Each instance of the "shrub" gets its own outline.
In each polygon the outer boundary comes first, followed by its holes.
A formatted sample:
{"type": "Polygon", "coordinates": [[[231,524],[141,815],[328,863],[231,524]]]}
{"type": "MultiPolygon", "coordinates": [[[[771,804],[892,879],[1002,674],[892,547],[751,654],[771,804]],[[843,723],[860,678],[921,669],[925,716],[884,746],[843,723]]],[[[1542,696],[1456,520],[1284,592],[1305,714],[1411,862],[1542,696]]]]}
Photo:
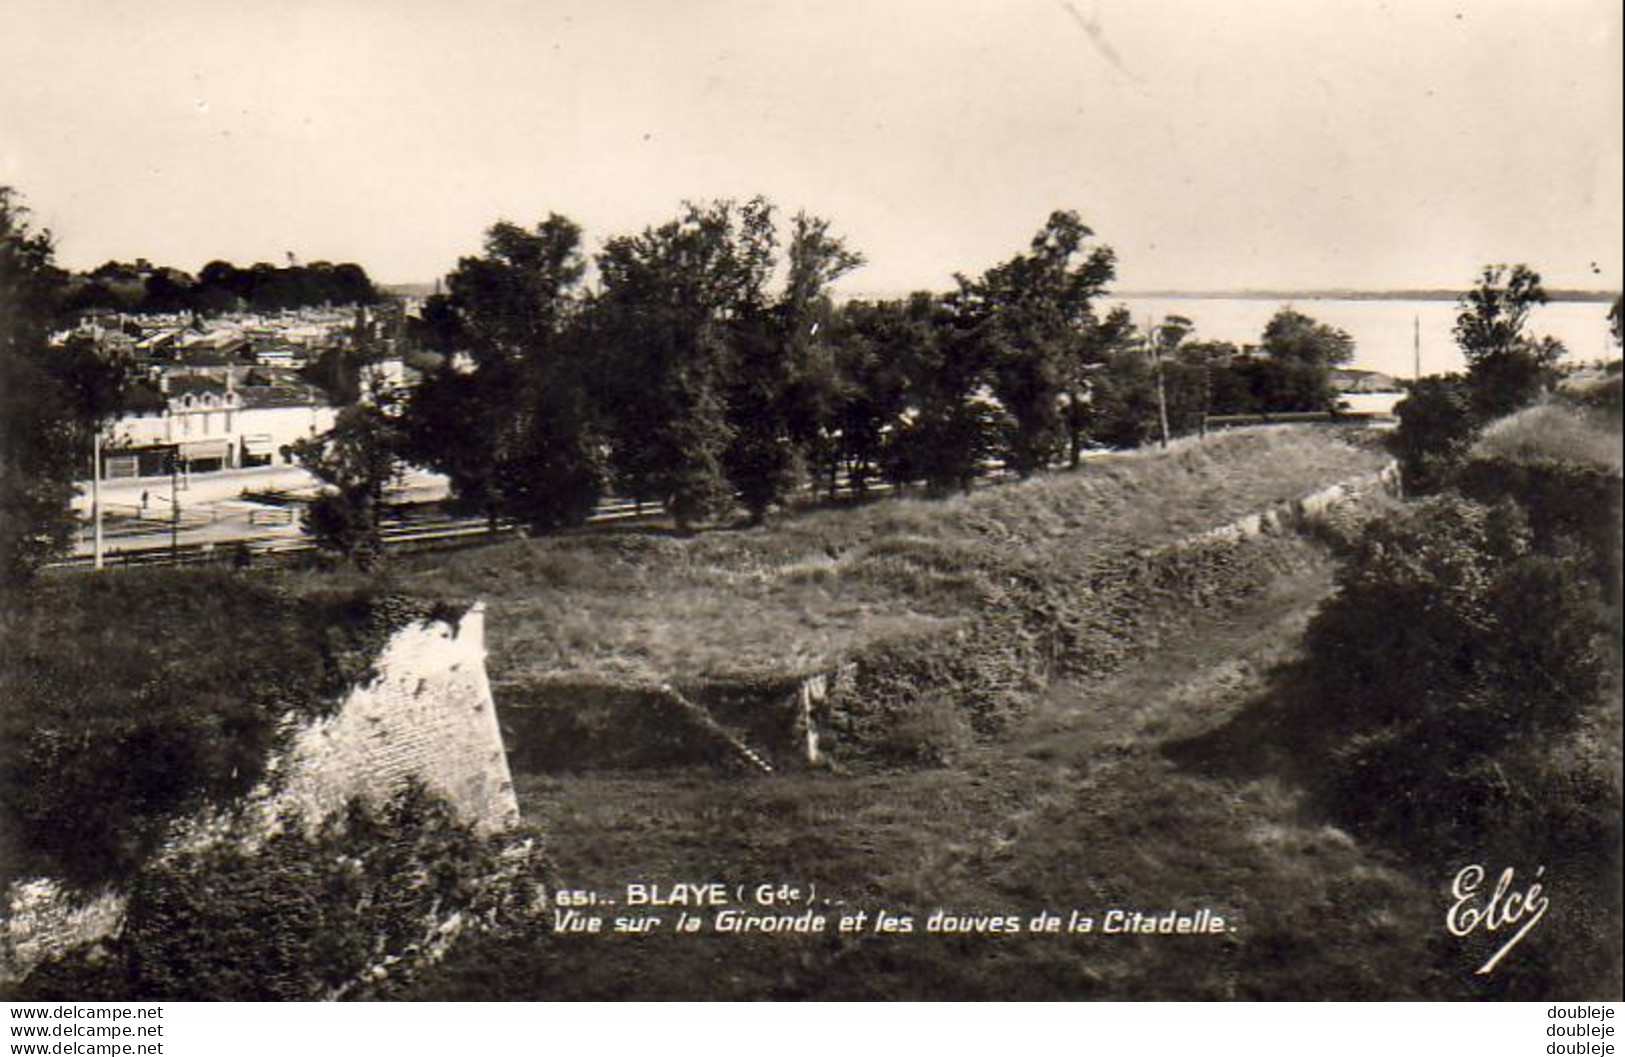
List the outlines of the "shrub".
{"type": "Polygon", "coordinates": [[[87,885],[129,876],[156,846],[168,821],[206,803],[225,803],[248,792],[260,781],[288,716],[316,717],[335,707],[350,686],[368,676],[375,658],[392,631],[408,621],[435,613],[434,607],[373,588],[289,594],[270,581],[219,570],[123,571],[106,576],[61,578],[40,584],[0,618],[0,811],[0,862],[11,877],[33,872],[87,885]],[[95,678],[86,678],[88,656],[95,656],[95,678]]]}
{"type": "Polygon", "coordinates": [[[1493,507],[1452,495],[1436,497],[1369,527],[1339,575],[1339,590],[1308,629],[1304,669],[1323,751],[1330,762],[1329,784],[1334,806],[1347,822],[1419,855],[1442,855],[1481,842],[1483,833],[1504,829],[1516,803],[1542,794],[1505,765],[1520,746],[1544,744],[1570,734],[1604,695],[1618,662],[1609,644],[1613,619],[1585,559],[1572,553],[1543,553],[1518,508],[1508,502],[1493,507]]]}
{"type": "Polygon", "coordinates": [[[1547,553],[1573,552],[1585,562],[1596,581],[1617,591],[1620,565],[1619,527],[1622,514],[1622,480],[1618,469],[1550,458],[1522,459],[1503,457],[1480,457],[1467,462],[1458,475],[1458,486],[1465,495],[1487,504],[1510,499],[1526,511],[1534,546],[1547,553]]]}
{"type": "Polygon", "coordinates": [[[315,1000],[348,995],[411,969],[449,937],[460,922],[479,928],[505,927],[526,919],[541,904],[533,854],[505,855],[501,844],[476,836],[444,800],[411,783],[382,807],[353,802],[347,811],[312,828],[291,818],[257,849],[226,843],[170,856],[143,873],[133,885],[123,933],[103,953],[86,953],[34,972],[22,988],[25,1000],[98,997],[108,1000],[315,1000]]]}
{"type": "Polygon", "coordinates": [[[1416,382],[1407,397],[1395,406],[1400,425],[1393,435],[1394,452],[1399,462],[1406,492],[1418,495],[1434,492],[1445,486],[1470,449],[1478,433],[1479,425],[1466,379],[1454,375],[1427,377],[1416,382]]]}
{"type": "Polygon", "coordinates": [[[1600,413],[1618,429],[1625,411],[1625,380],[1619,372],[1619,362],[1608,365],[1610,373],[1602,380],[1590,385],[1573,389],[1558,390],[1564,400],[1576,406],[1600,413]]]}

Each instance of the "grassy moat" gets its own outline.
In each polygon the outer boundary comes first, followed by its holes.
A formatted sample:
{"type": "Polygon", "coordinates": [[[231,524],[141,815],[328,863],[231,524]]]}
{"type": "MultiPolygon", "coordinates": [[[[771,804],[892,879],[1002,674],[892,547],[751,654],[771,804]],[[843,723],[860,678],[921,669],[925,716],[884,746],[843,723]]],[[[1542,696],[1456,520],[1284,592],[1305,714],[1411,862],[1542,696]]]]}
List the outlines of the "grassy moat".
{"type": "MultiPolygon", "coordinates": [[[[790,512],[762,528],[677,535],[654,528],[574,533],[401,558],[373,576],[320,570],[134,574],[119,591],[173,592],[206,581],[217,600],[241,577],[246,594],[229,611],[264,603],[283,629],[300,609],[374,597],[416,613],[437,599],[486,600],[490,673],[526,825],[540,840],[550,889],[624,901],[627,885],[724,884],[732,909],[763,913],[736,896],[764,883],[818,893],[814,909],[833,916],[864,910],[870,926],[852,933],[673,932],[677,911],[603,907],[605,933],[563,934],[552,915],[459,941],[440,965],[383,981],[366,994],[395,999],[1354,999],[1514,997],[1533,989],[1609,995],[1608,944],[1544,949],[1538,933],[1499,976],[1474,976],[1482,951],[1446,932],[1450,873],[1350,823],[1323,773],[1336,758],[1304,730],[1336,724],[1299,677],[1307,629],[1338,592],[1360,521],[1405,509],[1373,486],[1324,519],[1239,538],[1203,534],[1341,482],[1371,479],[1387,458],[1370,436],[1310,426],[1247,431],[1116,457],[947,499],[885,498],[863,506],[790,512]],[[707,686],[731,688],[717,727],[775,760],[775,774],[743,774],[678,715],[648,712],[636,691],[672,683],[703,703],[707,686]],[[824,757],[816,767],[770,739],[788,685],[853,660],[860,674],[817,715],[824,757]],[[1115,913],[1224,922],[1197,935],[1099,928],[1087,933],[937,932],[929,924],[938,911],[968,922],[1115,913]],[[615,935],[613,918],[653,914],[663,923],[615,935]],[[913,919],[911,932],[877,930],[879,915],[913,919]]],[[[1486,438],[1483,453],[1524,460],[1549,437],[1596,462],[1594,435],[1552,410],[1486,438]]],[[[1582,765],[1619,742],[1618,702],[1588,710],[1573,751],[1582,765]]],[[[84,633],[99,588],[87,577],[57,583],[62,618],[84,633]]],[[[1617,921],[1617,912],[1560,876],[1552,898],[1617,921]]],[[[121,640],[146,625],[135,618],[97,632],[121,640]]],[[[147,659],[172,674],[182,658],[162,648],[147,659]]],[[[132,673],[151,675],[134,648],[122,651],[132,673]]],[[[308,627],[306,651],[334,648],[308,627]]],[[[41,985],[74,987],[72,973],[41,985]]]]}

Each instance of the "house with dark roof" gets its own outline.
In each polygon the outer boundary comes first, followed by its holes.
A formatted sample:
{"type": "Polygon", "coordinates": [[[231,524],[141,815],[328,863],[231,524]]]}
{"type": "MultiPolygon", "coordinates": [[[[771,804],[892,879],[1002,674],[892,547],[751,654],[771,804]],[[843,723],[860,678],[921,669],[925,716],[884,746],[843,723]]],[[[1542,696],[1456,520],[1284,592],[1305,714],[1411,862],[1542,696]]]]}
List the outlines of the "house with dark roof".
{"type": "Polygon", "coordinates": [[[175,472],[204,473],[245,467],[292,464],[291,444],[331,429],[338,411],[317,388],[227,367],[215,371],[166,371],[135,387],[126,402],[126,411],[112,424],[104,447],[103,474],[108,478],[159,476],[175,472]]]}

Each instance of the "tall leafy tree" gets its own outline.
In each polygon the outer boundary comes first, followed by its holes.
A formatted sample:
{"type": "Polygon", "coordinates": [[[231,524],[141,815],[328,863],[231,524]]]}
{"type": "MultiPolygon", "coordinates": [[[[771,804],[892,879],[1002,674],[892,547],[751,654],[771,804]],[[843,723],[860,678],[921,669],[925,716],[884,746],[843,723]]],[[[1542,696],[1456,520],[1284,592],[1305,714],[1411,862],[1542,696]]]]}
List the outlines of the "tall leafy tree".
{"type": "Polygon", "coordinates": [[[1476,413],[1483,421],[1508,414],[1536,399],[1553,382],[1557,360],[1565,351],[1560,343],[1550,338],[1536,338],[1526,330],[1530,312],[1548,301],[1538,273],[1524,265],[1495,265],[1484,268],[1475,287],[1460,298],[1454,336],[1468,364],[1468,383],[1476,413]]]}
{"type": "Polygon", "coordinates": [[[62,303],[66,275],[54,265],[54,246],[49,232],[34,229],[16,191],[0,185],[0,587],[25,582],[40,565],[68,551],[77,527],[70,505],[76,490],[75,479],[89,473],[92,434],[116,413],[122,390],[122,368],[106,359],[93,347],[76,343],[57,350],[48,340],[62,303]]]}
{"type": "Polygon", "coordinates": [[[888,446],[887,475],[898,483],[922,479],[933,494],[970,489],[985,460],[998,450],[999,409],[988,391],[988,346],[978,333],[979,319],[956,293],[941,297],[921,292],[913,294],[901,307],[903,329],[899,349],[906,404],[895,441],[888,446]]]}
{"type": "Polygon", "coordinates": [[[1354,352],[1354,341],[1346,332],[1318,321],[1289,307],[1283,307],[1268,322],[1261,336],[1260,350],[1267,360],[1255,366],[1255,387],[1260,409],[1265,412],[1329,410],[1335,399],[1330,372],[1332,368],[1350,362],[1354,352]]]}
{"type": "Polygon", "coordinates": [[[889,446],[896,443],[906,407],[905,349],[916,335],[904,301],[850,301],[832,319],[834,355],[830,413],[827,430],[828,470],[832,490],[836,474],[844,465],[851,488],[861,496],[872,479],[884,472],[889,446]]]}
{"type": "Polygon", "coordinates": [[[1111,448],[1132,448],[1151,442],[1160,433],[1160,417],[1157,399],[1155,368],[1143,348],[1125,348],[1114,351],[1093,377],[1091,434],[1094,440],[1111,448]]]}
{"type": "Polygon", "coordinates": [[[1065,420],[1069,466],[1075,470],[1081,462],[1083,446],[1087,439],[1101,440],[1107,430],[1102,428],[1100,405],[1109,402],[1096,396],[1109,397],[1098,385],[1111,364],[1121,358],[1133,354],[1138,334],[1127,307],[1117,305],[1084,326],[1081,337],[1066,365],[1065,420]]]}
{"type": "Polygon", "coordinates": [[[1094,234],[1073,211],[1055,211],[1032,240],[1028,251],[993,267],[974,281],[959,276],[960,306],[985,349],[990,383],[1008,417],[1003,447],[1007,465],[1024,476],[1049,464],[1068,441],[1067,394],[1073,392],[1076,369],[1091,350],[1089,340],[1096,321],[1093,304],[1115,276],[1115,256],[1109,247],[1086,245],[1094,234]]]}
{"type": "Polygon", "coordinates": [[[1261,337],[1261,350],[1275,359],[1329,368],[1352,361],[1355,348],[1353,338],[1342,330],[1320,322],[1290,307],[1282,307],[1267,323],[1261,337]]]}
{"type": "Polygon", "coordinates": [[[370,569],[383,555],[381,527],[385,490],[398,472],[399,424],[389,405],[378,402],[356,403],[340,411],[332,429],[319,436],[294,443],[294,455],[306,469],[324,483],[324,489],[305,511],[304,528],[323,550],[347,558],[363,569],[370,569]]]}
{"type": "Polygon", "coordinates": [[[507,515],[544,530],[583,522],[602,494],[604,479],[599,430],[585,370],[583,344],[575,331],[581,313],[579,288],[585,269],[579,226],[554,213],[531,229],[500,221],[487,231],[483,255],[463,258],[448,279],[449,295],[433,300],[420,333],[448,359],[427,374],[408,401],[403,420],[403,450],[410,460],[448,475],[457,505],[483,513],[493,523],[507,515]]]}
{"type": "Polygon", "coordinates": [[[782,501],[800,480],[803,461],[810,456],[833,476],[836,447],[830,434],[837,384],[833,347],[820,334],[832,320],[829,285],[861,264],[863,258],[832,233],[829,221],[800,212],[793,218],[787,252],[787,277],[784,291],[768,313],[753,313],[747,308],[730,328],[734,341],[729,408],[733,439],[725,459],[729,478],[754,522],[760,522],[769,506],[782,501]]]}
{"type": "MultiPolygon", "coordinates": [[[[602,289],[593,306],[593,330],[604,350],[598,373],[611,422],[614,470],[621,487],[635,498],[661,502],[682,529],[725,510],[733,499],[724,463],[737,434],[727,414],[736,347],[748,339],[750,356],[772,356],[766,287],[775,263],[771,207],[760,198],[741,206],[730,201],[686,205],[680,217],[637,234],[611,238],[597,258],[602,289]]],[[[768,478],[779,472],[779,452],[769,449],[751,470],[768,478]]],[[[754,365],[758,388],[771,394],[776,385],[770,365],[754,365]]],[[[774,431],[764,427],[758,434],[776,442],[774,431]]]]}

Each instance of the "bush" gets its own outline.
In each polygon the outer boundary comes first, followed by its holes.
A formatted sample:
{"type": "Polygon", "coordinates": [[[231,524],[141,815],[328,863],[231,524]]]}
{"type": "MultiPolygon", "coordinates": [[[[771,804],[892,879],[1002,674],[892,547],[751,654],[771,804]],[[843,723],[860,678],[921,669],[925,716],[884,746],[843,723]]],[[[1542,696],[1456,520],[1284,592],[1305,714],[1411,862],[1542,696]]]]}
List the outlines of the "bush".
{"type": "Polygon", "coordinates": [[[1408,396],[1395,406],[1400,425],[1393,435],[1394,453],[1399,461],[1406,493],[1417,495],[1432,493],[1445,486],[1470,450],[1479,430],[1479,425],[1466,379],[1459,375],[1425,377],[1414,384],[1408,396]]]}
{"type": "Polygon", "coordinates": [[[1609,645],[1614,619],[1582,555],[1541,552],[1519,508],[1507,502],[1492,507],[1448,494],[1370,526],[1339,576],[1339,591],[1316,618],[1306,636],[1308,699],[1317,701],[1320,744],[1331,765],[1329,783],[1335,809],[1349,824],[1423,856],[1447,856],[1481,842],[1485,833],[1504,830],[1515,803],[1543,795],[1505,767],[1520,746],[1545,744],[1571,734],[1604,696],[1618,662],[1609,645]]]}
{"type": "Polygon", "coordinates": [[[7,875],[43,874],[84,886],[129,876],[155,848],[168,821],[204,805],[229,802],[251,790],[263,777],[287,717],[315,717],[332,710],[352,685],[366,677],[389,634],[408,621],[432,614],[433,607],[371,588],[363,591],[327,590],[296,597],[265,580],[221,570],[123,571],[105,576],[61,578],[42,583],[0,617],[0,853],[7,875]],[[88,656],[95,657],[95,678],[86,678],[88,656]]]}
{"type": "Polygon", "coordinates": [[[123,933],[103,952],[86,952],[36,971],[23,986],[23,1000],[83,999],[91,994],[103,1000],[312,1000],[348,996],[411,970],[450,938],[459,921],[475,928],[508,927],[528,918],[540,904],[541,892],[532,879],[536,865],[530,853],[506,857],[500,844],[475,836],[444,801],[413,783],[380,808],[353,801],[348,811],[313,828],[291,818],[257,849],[224,843],[171,856],[143,873],[132,889],[123,933]]]}
{"type": "Polygon", "coordinates": [[[1621,377],[1619,360],[1608,365],[1606,377],[1588,384],[1558,388],[1558,397],[1564,402],[1577,407],[1601,413],[1617,432],[1625,415],[1625,378],[1621,377]]]}
{"type": "Polygon", "coordinates": [[[1524,459],[1492,456],[1472,459],[1459,472],[1457,485],[1463,494],[1480,502],[1514,501],[1526,512],[1534,546],[1547,553],[1570,551],[1588,560],[1591,574],[1599,583],[1617,590],[1620,566],[1619,528],[1622,515],[1622,480],[1618,469],[1548,458],[1524,459]]]}

